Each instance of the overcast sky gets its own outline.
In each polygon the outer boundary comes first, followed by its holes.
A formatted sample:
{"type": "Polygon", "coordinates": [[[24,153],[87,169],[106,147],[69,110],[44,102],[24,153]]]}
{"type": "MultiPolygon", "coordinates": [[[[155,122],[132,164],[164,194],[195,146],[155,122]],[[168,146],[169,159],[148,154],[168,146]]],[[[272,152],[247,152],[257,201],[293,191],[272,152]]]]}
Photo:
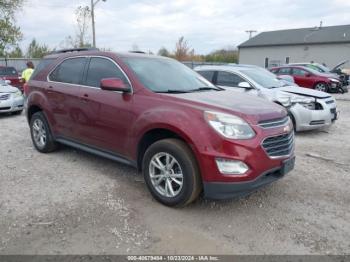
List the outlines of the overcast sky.
{"type": "MultiPolygon", "coordinates": [[[[259,32],[282,29],[317,26],[322,19],[324,26],[350,24],[350,0],[246,0],[242,1],[230,0],[109,0],[99,3],[96,7],[96,25],[97,45],[117,51],[124,51],[131,50],[133,45],[137,45],[141,50],[156,52],[163,46],[172,52],[178,38],[183,35],[194,49],[196,53],[205,54],[213,50],[229,46],[236,46],[248,39],[248,34],[244,31],[253,29],[259,32]]],[[[78,5],[88,5],[90,0],[27,0],[24,8],[16,17],[24,35],[21,46],[26,48],[30,39],[35,38],[41,43],[48,44],[51,48],[59,47],[66,36],[75,34],[75,20],[74,11],[78,5]]]]}

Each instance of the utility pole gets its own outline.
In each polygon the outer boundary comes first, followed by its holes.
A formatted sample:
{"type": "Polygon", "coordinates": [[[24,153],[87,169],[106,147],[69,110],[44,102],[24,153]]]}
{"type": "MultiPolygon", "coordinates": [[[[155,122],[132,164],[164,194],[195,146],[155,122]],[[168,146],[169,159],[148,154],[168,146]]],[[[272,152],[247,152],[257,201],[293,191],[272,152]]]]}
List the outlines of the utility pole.
{"type": "Polygon", "coordinates": [[[246,30],[245,32],[249,34],[249,39],[251,39],[254,32],[255,33],[258,31],[254,30],[246,30]]]}
{"type": "MultiPolygon", "coordinates": [[[[95,28],[95,24],[94,9],[97,4],[100,0],[91,0],[91,14],[92,26],[93,42],[93,47],[96,47],[96,41],[95,28]]],[[[105,2],[108,0],[103,0],[101,1],[105,2]]]]}

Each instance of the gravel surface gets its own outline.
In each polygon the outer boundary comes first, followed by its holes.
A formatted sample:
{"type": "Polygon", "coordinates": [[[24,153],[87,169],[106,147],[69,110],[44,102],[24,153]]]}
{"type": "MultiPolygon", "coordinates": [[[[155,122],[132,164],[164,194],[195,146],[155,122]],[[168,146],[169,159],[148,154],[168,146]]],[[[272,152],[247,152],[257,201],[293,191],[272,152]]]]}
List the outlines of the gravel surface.
{"type": "Polygon", "coordinates": [[[16,116],[0,115],[0,254],[197,254],[350,254],[350,94],[336,95],[338,99],[338,107],[341,112],[339,121],[329,129],[296,134],[296,149],[297,161],[295,170],[279,181],[245,198],[219,202],[201,199],[184,209],[175,209],[164,207],[153,200],[147,190],[141,175],[130,167],[63,146],[59,151],[49,154],[41,154],[34,150],[30,139],[28,126],[24,115],[16,116]]]}

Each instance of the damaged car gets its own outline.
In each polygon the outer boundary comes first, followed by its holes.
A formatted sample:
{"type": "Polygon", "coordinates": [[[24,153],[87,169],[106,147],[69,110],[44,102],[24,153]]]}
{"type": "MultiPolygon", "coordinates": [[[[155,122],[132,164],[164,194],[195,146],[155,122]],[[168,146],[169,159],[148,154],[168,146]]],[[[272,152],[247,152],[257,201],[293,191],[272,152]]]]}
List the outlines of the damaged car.
{"type": "Polygon", "coordinates": [[[335,99],[327,93],[315,90],[298,87],[281,80],[275,75],[264,69],[256,66],[244,65],[226,65],[224,66],[202,66],[195,68],[196,71],[214,84],[223,88],[232,90],[243,93],[255,95],[284,106],[288,111],[294,125],[294,130],[299,131],[310,130],[329,126],[333,124],[338,117],[335,99]]]}

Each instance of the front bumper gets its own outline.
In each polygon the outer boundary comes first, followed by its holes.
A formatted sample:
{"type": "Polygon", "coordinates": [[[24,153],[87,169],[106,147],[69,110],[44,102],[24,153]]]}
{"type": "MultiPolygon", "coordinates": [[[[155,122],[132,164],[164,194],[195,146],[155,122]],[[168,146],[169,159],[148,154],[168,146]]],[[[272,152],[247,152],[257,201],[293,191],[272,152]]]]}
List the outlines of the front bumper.
{"type": "Polygon", "coordinates": [[[338,114],[334,98],[329,98],[327,99],[317,99],[317,103],[321,104],[323,109],[319,110],[311,110],[306,108],[299,104],[294,104],[289,110],[293,117],[295,121],[296,131],[301,131],[312,130],[320,128],[327,127],[333,124],[336,119],[337,121],[338,114]]]}
{"type": "Polygon", "coordinates": [[[233,183],[211,182],[203,182],[204,193],[204,197],[210,199],[220,200],[238,197],[242,197],[247,195],[257,190],[262,187],[267,185],[281,178],[294,168],[295,158],[294,156],[288,160],[288,167],[283,166],[269,170],[265,172],[259,176],[253,181],[239,182],[233,183]]]}
{"type": "Polygon", "coordinates": [[[9,99],[5,100],[0,100],[0,113],[9,113],[23,110],[24,108],[24,98],[22,97],[14,97],[11,95],[9,99]]]}

